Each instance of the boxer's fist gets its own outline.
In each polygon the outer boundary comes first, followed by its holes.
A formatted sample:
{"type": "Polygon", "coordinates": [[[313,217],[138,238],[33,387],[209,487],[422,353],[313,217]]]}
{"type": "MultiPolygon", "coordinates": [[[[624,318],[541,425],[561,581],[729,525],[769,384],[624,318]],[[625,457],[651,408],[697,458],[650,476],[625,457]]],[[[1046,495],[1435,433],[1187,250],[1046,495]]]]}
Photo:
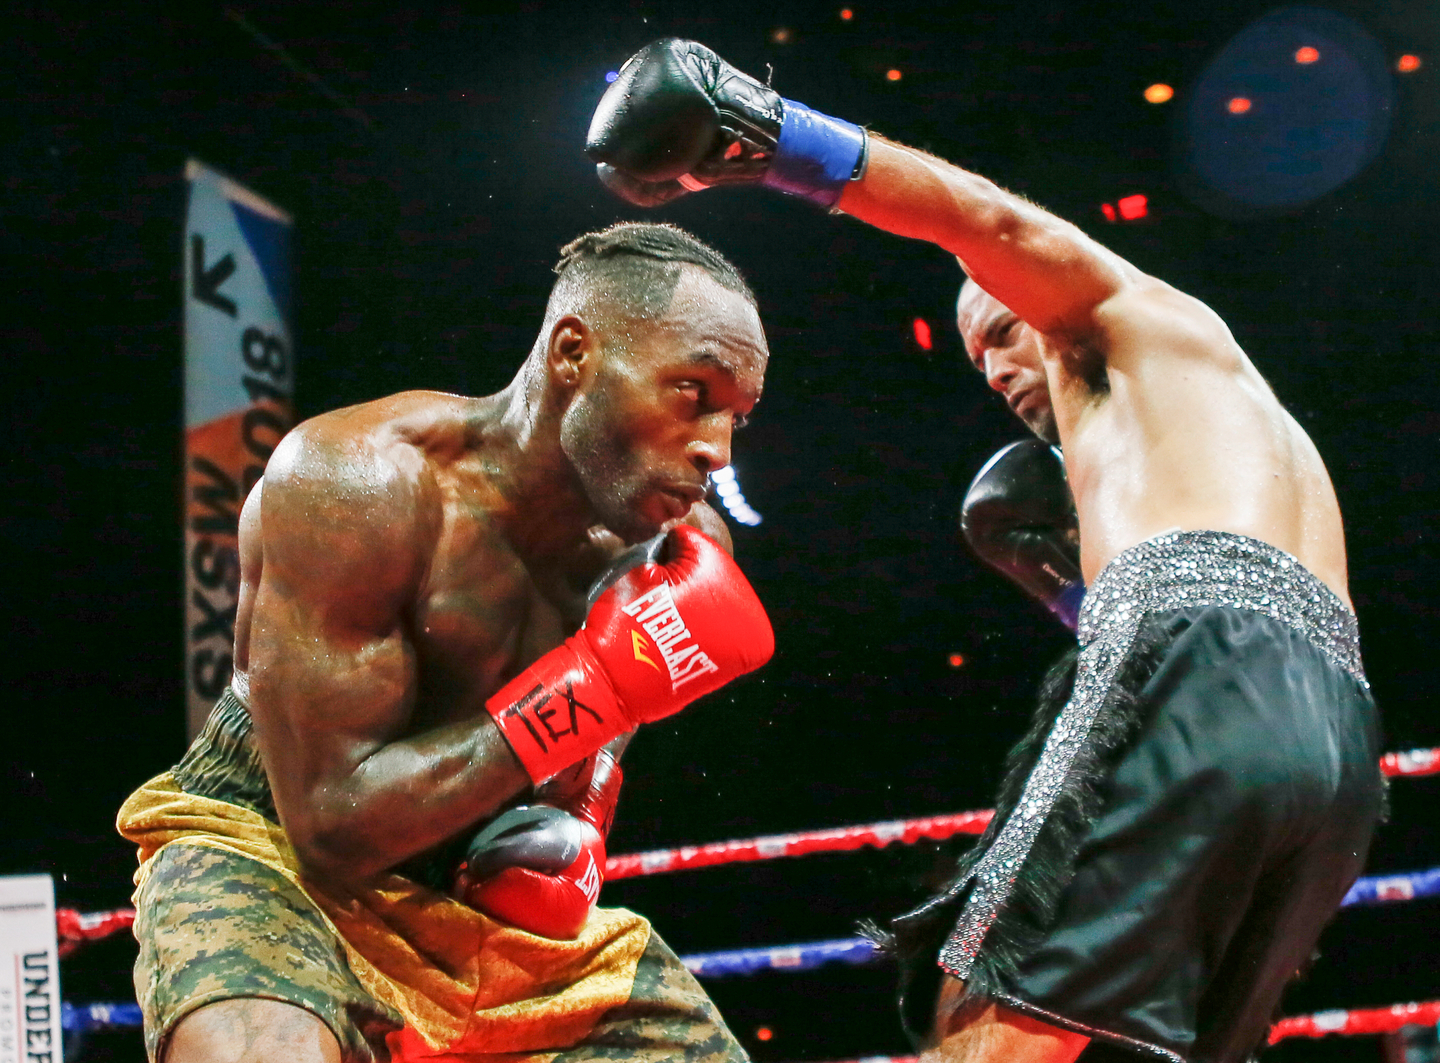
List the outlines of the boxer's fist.
{"type": "Polygon", "coordinates": [[[603,883],[606,858],[605,845],[623,777],[617,756],[629,736],[616,740],[554,778],[535,794],[541,803],[507,809],[484,826],[472,840],[454,878],[453,895],[478,910],[542,937],[567,940],[579,937],[603,883]]]}
{"type": "Polygon", "coordinates": [[[1074,630],[1085,587],[1079,564],[1078,524],[1061,455],[1053,447],[1038,440],[1025,440],[1007,446],[993,456],[975,477],[962,502],[960,517],[962,533],[977,555],[1044,605],[1068,627],[1074,630]]]}
{"type": "Polygon", "coordinates": [[[605,858],[603,839],[594,826],[560,809],[538,804],[508,808],[483,828],[469,846],[455,877],[453,895],[477,910],[540,936],[562,940],[578,937],[599,894],[605,858]]]}
{"type": "Polygon", "coordinates": [[[704,534],[682,524],[667,535],[665,563],[645,560],[622,574],[596,599],[581,630],[535,662],[487,701],[486,707],[533,781],[542,782],[640,724],[662,719],[735,678],[762,666],[773,653],[773,633],[763,608],[733,560],[704,534]]]}
{"type": "Polygon", "coordinates": [[[831,207],[847,181],[862,175],[866,153],[866,136],[860,127],[814,112],[734,68],[699,42],[668,38],[651,43],[628,60],[598,105],[587,136],[586,153],[598,164],[599,179],[619,195],[638,205],[655,206],[688,192],[720,184],[760,183],[831,207]]]}

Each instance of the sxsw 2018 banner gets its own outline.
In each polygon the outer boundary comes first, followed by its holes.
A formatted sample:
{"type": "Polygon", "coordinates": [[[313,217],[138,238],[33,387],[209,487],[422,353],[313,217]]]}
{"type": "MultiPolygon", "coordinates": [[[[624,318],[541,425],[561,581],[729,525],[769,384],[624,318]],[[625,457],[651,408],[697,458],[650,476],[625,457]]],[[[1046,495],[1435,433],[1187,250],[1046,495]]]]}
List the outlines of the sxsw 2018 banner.
{"type": "Polygon", "coordinates": [[[185,579],[187,724],[193,737],[230,679],[239,578],[238,523],[240,508],[278,441],[292,425],[294,368],[290,324],[290,218],[283,211],[222,175],[193,160],[186,167],[189,195],[184,245],[185,436],[185,579]]]}

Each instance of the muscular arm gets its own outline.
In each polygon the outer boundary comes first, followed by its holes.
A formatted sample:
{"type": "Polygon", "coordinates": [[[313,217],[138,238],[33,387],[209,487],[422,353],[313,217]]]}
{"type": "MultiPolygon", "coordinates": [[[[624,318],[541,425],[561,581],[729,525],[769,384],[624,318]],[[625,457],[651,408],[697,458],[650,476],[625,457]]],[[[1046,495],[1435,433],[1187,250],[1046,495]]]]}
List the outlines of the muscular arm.
{"type": "Polygon", "coordinates": [[[530,782],[488,715],[411,734],[415,694],[415,653],[404,623],[440,524],[439,500],[417,453],[399,445],[380,453],[372,444],[326,440],[321,430],[301,430],[281,444],[267,470],[261,514],[263,561],[249,638],[250,699],[258,740],[283,825],[306,872],[343,881],[359,881],[436,844],[492,811],[530,782]]]}
{"type": "Polygon", "coordinates": [[[1036,330],[1070,348],[1087,348],[1110,368],[1130,373],[1177,356],[1191,365],[1204,362],[1229,375],[1249,366],[1221,319],[1203,303],[1146,274],[1087,236],[1077,227],[980,176],[914,149],[873,136],[866,177],[847,186],[837,206],[856,218],[898,235],[926,240],[952,253],[975,282],[1036,330]]]}
{"type": "Polygon", "coordinates": [[[899,235],[929,241],[957,256],[963,268],[981,287],[1042,333],[1079,341],[1094,331],[1097,307],[1144,277],[1140,272],[1070,224],[984,178],[935,157],[872,135],[866,175],[847,185],[838,203],[839,209],[874,226],[899,235]]]}

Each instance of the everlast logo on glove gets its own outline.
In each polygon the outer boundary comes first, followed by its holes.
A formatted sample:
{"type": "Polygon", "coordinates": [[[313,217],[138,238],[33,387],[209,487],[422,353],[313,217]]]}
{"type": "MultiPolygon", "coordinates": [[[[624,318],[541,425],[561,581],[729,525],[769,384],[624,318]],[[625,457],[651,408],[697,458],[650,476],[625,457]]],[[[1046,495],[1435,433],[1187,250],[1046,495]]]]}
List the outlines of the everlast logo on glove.
{"type": "Polygon", "coordinates": [[[643,724],[666,718],[701,696],[765,663],[773,651],[773,631],[755,594],[724,550],[702,533],[682,524],[667,535],[671,557],[662,564],[644,559],[598,593],[580,629],[507,682],[485,702],[487,711],[534,783],[542,783],[600,749],[607,742],[643,724]]]}
{"type": "Polygon", "coordinates": [[[634,619],[653,640],[667,665],[673,692],[702,675],[718,671],[718,667],[705,652],[699,648],[678,611],[668,582],[654,587],[623,607],[623,612],[634,619]]]}

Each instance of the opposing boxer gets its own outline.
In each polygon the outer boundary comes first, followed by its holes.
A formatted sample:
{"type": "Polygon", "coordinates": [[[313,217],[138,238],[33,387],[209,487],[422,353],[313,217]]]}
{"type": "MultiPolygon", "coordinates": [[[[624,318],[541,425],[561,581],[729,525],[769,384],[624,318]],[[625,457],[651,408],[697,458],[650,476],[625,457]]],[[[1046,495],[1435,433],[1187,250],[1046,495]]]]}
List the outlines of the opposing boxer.
{"type": "Polygon", "coordinates": [[[1016,749],[993,823],[943,895],[896,923],[911,1025],[930,1060],[1059,1061],[1116,1053],[1219,1063],[1242,1060],[1261,1044],[1284,985],[1301,965],[1362,864],[1382,805],[1377,719],[1361,664],[1356,621],[1349,605],[1341,514],[1321,457],[1211,309],[1117,257],[1071,225],[975,174],[785,99],[695,42],[663,40],[633,56],[597,109],[586,145],[606,185],[635,203],[653,204],[719,184],[761,183],[953,252],[969,277],[957,305],[969,357],[1032,432],[1062,446],[1077,513],[1085,594],[1074,675],[1053,677],[1033,733],[1016,749]]]}
{"type": "Polygon", "coordinates": [[[281,443],[242,511],[235,679],[183,761],[133,794],[120,813],[120,831],[139,846],[136,982],[151,1060],[329,1061],[636,1058],[716,1062],[746,1058],[696,982],[640,916],[594,907],[620,775],[616,761],[628,735],[766,662],[774,645],[765,612],[732,559],[725,525],[704,503],[708,475],[728,463],[733,430],[759,400],[768,351],[751,292],[730,263],[673,226],[628,224],[584,236],[565,247],[537,341],[507,389],[482,399],[415,391],[325,414],[301,425],[281,443]]]}

